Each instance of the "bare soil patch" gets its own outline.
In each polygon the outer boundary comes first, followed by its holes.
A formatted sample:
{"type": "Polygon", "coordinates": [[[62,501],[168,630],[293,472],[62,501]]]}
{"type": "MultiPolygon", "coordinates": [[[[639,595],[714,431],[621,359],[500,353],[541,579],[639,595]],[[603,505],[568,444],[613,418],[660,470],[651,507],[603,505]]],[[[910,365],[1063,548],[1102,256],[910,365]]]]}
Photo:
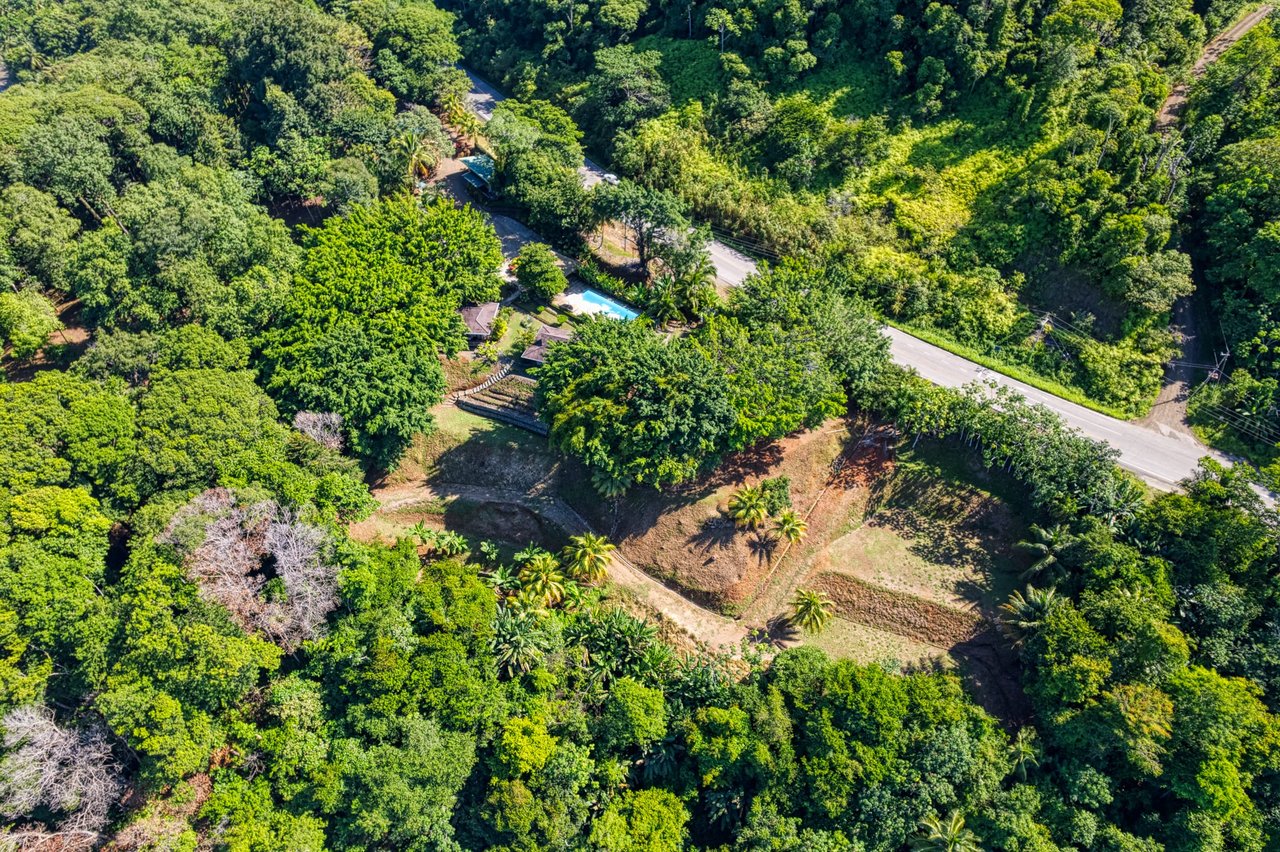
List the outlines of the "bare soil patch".
{"type": "Polygon", "coordinates": [[[915,596],[878,587],[842,573],[823,571],[810,578],[809,586],[824,593],[833,602],[835,611],[848,619],[940,648],[950,648],[972,639],[983,631],[983,618],[976,613],[946,606],[915,596]]]}
{"type": "Polygon", "coordinates": [[[786,613],[793,594],[811,572],[813,563],[825,557],[831,543],[858,529],[870,503],[894,470],[891,445],[884,442],[891,437],[883,428],[859,424],[854,429],[841,454],[831,463],[831,472],[825,487],[811,504],[798,504],[796,508],[808,523],[808,534],[798,545],[787,547],[777,554],[765,579],[756,590],[744,612],[744,617],[752,624],[771,622],[786,613]]]}
{"type": "Polygon", "coordinates": [[[694,600],[721,609],[732,609],[751,597],[768,575],[777,544],[761,533],[738,530],[727,516],[727,501],[738,488],[782,475],[789,477],[792,502],[798,512],[806,512],[830,481],[833,465],[851,439],[848,422],[833,420],[814,430],[803,432],[729,457],[720,467],[685,487],[667,493],[635,489],[616,506],[607,504],[585,489],[571,489],[570,501],[598,527],[609,531],[630,560],[649,573],[667,580],[694,600]]]}
{"type": "Polygon", "coordinates": [[[1019,564],[1010,547],[1021,535],[1022,521],[1006,503],[967,483],[967,478],[908,454],[903,460],[888,459],[875,443],[863,440],[842,458],[847,462],[833,481],[847,479],[850,490],[828,489],[812,516],[808,539],[780,561],[770,582],[747,612],[748,620],[776,622],[788,614],[790,598],[797,588],[814,588],[832,599],[837,616],[834,636],[802,637],[834,656],[872,662],[895,661],[908,668],[957,666],[981,704],[1002,720],[1024,719],[1028,705],[1017,680],[1018,661],[993,627],[994,608],[1015,584],[1019,564]]]}

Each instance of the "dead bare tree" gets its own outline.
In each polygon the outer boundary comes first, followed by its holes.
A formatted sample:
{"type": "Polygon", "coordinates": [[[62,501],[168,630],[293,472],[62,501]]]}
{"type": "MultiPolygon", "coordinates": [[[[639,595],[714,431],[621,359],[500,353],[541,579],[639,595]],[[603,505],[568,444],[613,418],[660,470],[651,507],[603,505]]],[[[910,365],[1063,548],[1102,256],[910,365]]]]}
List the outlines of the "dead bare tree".
{"type": "Polygon", "coordinates": [[[298,411],[293,420],[294,428],[318,443],[331,449],[340,450],[343,445],[343,436],[342,432],[343,418],[338,413],[324,412],[298,411]]]}
{"type": "Polygon", "coordinates": [[[336,570],[331,563],[331,545],[327,533],[321,528],[300,523],[289,513],[282,512],[279,519],[268,527],[265,544],[268,553],[273,557],[277,574],[284,586],[286,599],[267,608],[264,630],[286,648],[294,647],[314,635],[338,602],[336,570]]]}
{"type": "Polygon", "coordinates": [[[233,492],[223,487],[203,492],[176,513],[159,540],[176,548],[181,555],[189,575],[199,588],[201,596],[225,607],[236,623],[247,630],[252,629],[262,604],[261,593],[267,577],[262,573],[265,533],[277,506],[270,501],[241,506],[233,492]]]}
{"type": "Polygon", "coordinates": [[[108,822],[110,810],[122,792],[123,783],[104,728],[100,723],[73,728],[59,727],[51,710],[39,704],[12,709],[3,719],[5,756],[0,763],[0,815],[14,821],[29,816],[39,809],[47,809],[60,817],[56,823],[26,825],[0,838],[0,848],[11,842],[18,849],[56,848],[63,850],[88,849],[95,845],[108,822]]]}
{"type": "Polygon", "coordinates": [[[176,547],[190,576],[204,597],[225,607],[235,622],[245,630],[261,632],[289,651],[315,635],[338,601],[336,568],[332,563],[332,544],[325,529],[299,522],[294,514],[270,500],[243,505],[229,489],[212,489],[199,495],[177,512],[158,541],[176,547]],[[268,600],[264,593],[273,570],[284,590],[283,600],[268,600]]]}

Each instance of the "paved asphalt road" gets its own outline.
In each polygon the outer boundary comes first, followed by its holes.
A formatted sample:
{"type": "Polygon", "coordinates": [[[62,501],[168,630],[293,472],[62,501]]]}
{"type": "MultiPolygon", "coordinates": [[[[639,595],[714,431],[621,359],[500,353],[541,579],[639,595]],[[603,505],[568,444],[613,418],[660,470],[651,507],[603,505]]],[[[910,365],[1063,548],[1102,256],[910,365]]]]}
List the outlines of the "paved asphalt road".
{"type": "MultiPolygon", "coordinates": [[[[1192,474],[1201,458],[1207,455],[1227,463],[1228,459],[1188,436],[1158,425],[1142,425],[1109,417],[1030,386],[976,364],[894,328],[885,328],[894,362],[917,369],[922,377],[941,386],[957,388],[974,381],[992,381],[1015,389],[1030,401],[1043,404],[1090,438],[1108,443],[1120,451],[1120,464],[1159,490],[1175,490],[1178,482],[1192,474]]],[[[754,261],[719,242],[713,242],[710,247],[718,279],[732,286],[740,285],[756,268],[754,261]]],[[[485,81],[468,71],[473,87],[467,99],[471,110],[485,120],[491,117],[494,105],[504,97],[485,81]]],[[[592,186],[600,182],[605,172],[596,164],[586,161],[582,169],[584,186],[592,186]]],[[[1264,495],[1270,504],[1275,499],[1264,495]]]]}
{"type": "Polygon", "coordinates": [[[1032,402],[1042,404],[1056,412],[1070,425],[1090,437],[1108,443],[1121,452],[1120,464],[1138,475],[1152,486],[1164,490],[1173,490],[1178,482],[1193,471],[1201,457],[1208,455],[1227,463],[1226,458],[1189,437],[1170,429],[1153,428],[1119,420],[1065,400],[950,353],[894,328],[886,328],[894,361],[914,367],[925,379],[942,386],[959,387],[974,381],[992,381],[1013,388],[1032,402]]]}

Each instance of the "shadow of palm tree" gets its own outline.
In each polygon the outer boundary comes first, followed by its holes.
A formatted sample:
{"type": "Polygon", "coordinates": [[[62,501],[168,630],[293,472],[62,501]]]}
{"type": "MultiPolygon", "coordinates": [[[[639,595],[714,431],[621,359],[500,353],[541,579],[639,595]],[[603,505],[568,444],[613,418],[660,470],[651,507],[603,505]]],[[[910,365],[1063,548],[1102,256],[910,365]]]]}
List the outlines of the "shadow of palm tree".
{"type": "Polygon", "coordinates": [[[766,531],[762,530],[757,530],[748,541],[748,545],[753,554],[760,558],[764,559],[771,558],[778,546],[779,540],[766,531]]]}
{"type": "Polygon", "coordinates": [[[737,534],[737,528],[726,518],[716,516],[707,519],[702,525],[698,532],[689,537],[688,541],[691,546],[700,547],[704,553],[713,549],[727,549],[733,542],[737,534]]]}
{"type": "Polygon", "coordinates": [[[800,641],[800,630],[793,624],[789,615],[784,614],[775,616],[767,622],[766,628],[769,644],[781,648],[800,641]]]}

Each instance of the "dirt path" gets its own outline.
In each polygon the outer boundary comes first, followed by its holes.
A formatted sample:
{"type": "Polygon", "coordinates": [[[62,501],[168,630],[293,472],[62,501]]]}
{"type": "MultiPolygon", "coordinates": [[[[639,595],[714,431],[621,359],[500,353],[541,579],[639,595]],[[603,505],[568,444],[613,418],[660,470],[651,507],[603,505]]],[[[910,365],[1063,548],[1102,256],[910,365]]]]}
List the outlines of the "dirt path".
{"type": "MultiPolygon", "coordinates": [[[[731,620],[694,604],[633,565],[620,553],[616,553],[609,569],[610,582],[626,590],[637,600],[662,615],[699,642],[713,649],[736,646],[747,637],[747,630],[731,620]]],[[[417,483],[377,489],[372,493],[385,513],[435,499],[457,498],[469,501],[519,505],[537,513],[570,535],[594,530],[583,517],[557,497],[535,491],[528,492],[479,486],[417,483]]]]}
{"type": "Polygon", "coordinates": [[[1180,356],[1167,365],[1162,388],[1150,411],[1138,423],[1166,434],[1181,434],[1198,441],[1187,419],[1187,403],[1190,392],[1207,371],[1207,367],[1214,362],[1213,346],[1201,330],[1212,327],[1201,292],[1179,299],[1175,306],[1171,327],[1180,341],[1180,356]]]}
{"type": "Polygon", "coordinates": [[[1169,130],[1177,124],[1187,102],[1187,98],[1191,82],[1203,76],[1208,67],[1228,50],[1255,26],[1268,17],[1274,9],[1271,5],[1264,5],[1241,19],[1229,28],[1218,35],[1207,44],[1191,70],[1191,81],[1182,82],[1174,87],[1156,115],[1156,129],[1162,131],[1169,130]]]}
{"type": "MultiPolygon", "coordinates": [[[[1187,420],[1187,398],[1202,368],[1194,365],[1210,363],[1213,359],[1212,349],[1200,331],[1205,328],[1204,307],[1195,294],[1179,300],[1175,306],[1172,328],[1181,339],[1181,352],[1179,360],[1168,364],[1163,386],[1151,410],[1140,422],[1167,434],[1179,434],[1196,439],[1187,420]]],[[[1219,58],[1254,27],[1267,18],[1273,10],[1273,6],[1265,5],[1242,18],[1207,44],[1191,70],[1191,80],[1180,83],[1171,91],[1157,114],[1156,130],[1168,131],[1177,125],[1186,106],[1191,83],[1203,76],[1209,66],[1219,58]]]]}

